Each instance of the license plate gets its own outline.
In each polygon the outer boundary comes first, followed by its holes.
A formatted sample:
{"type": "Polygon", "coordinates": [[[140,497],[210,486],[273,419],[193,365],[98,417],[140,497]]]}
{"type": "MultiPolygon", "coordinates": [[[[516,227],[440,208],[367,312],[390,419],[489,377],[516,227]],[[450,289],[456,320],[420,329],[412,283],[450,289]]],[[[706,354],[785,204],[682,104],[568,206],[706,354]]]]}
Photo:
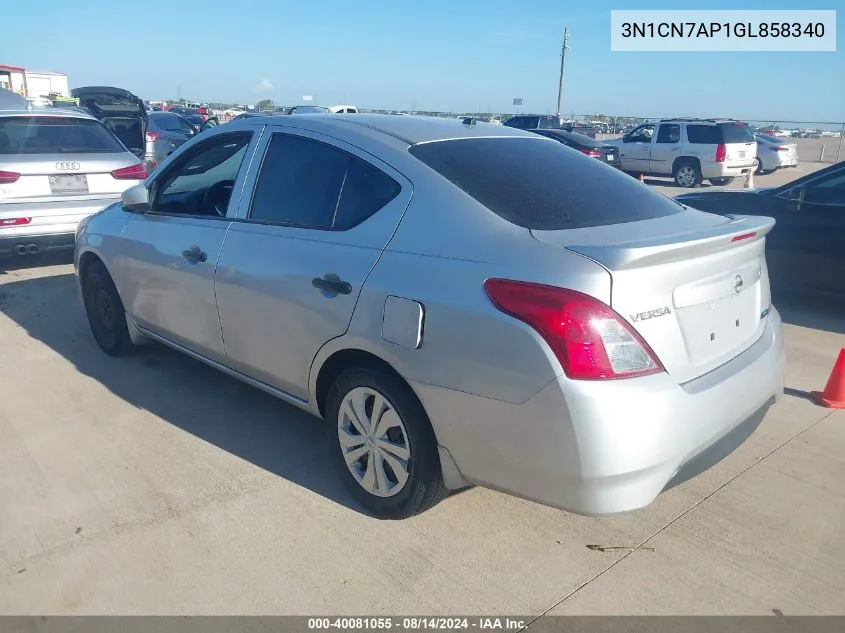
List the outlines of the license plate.
{"type": "Polygon", "coordinates": [[[740,152],[739,151],[738,156],[740,159],[744,159],[746,156],[746,152],[740,152]]]}
{"type": "Polygon", "coordinates": [[[69,193],[89,193],[87,175],[53,175],[48,177],[52,194],[69,193]]]}
{"type": "Polygon", "coordinates": [[[609,162],[613,162],[617,159],[616,158],[615,154],[611,153],[607,153],[609,154],[606,154],[606,160],[609,162]]]}

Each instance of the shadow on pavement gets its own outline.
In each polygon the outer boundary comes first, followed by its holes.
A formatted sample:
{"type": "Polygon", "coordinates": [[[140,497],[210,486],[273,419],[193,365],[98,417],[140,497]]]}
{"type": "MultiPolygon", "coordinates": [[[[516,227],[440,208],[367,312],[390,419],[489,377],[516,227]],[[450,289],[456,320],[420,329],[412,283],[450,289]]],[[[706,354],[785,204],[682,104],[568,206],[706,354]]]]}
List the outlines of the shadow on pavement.
{"type": "Polygon", "coordinates": [[[324,423],[300,410],[184,355],[157,344],[140,349],[137,354],[121,358],[108,357],[97,346],[91,334],[79,300],[73,274],[50,276],[0,284],[0,311],[37,339],[71,362],[78,371],[98,381],[130,405],[146,410],[189,433],[249,462],[360,513],[366,513],[346,490],[338,474],[329,462],[324,423]]]}

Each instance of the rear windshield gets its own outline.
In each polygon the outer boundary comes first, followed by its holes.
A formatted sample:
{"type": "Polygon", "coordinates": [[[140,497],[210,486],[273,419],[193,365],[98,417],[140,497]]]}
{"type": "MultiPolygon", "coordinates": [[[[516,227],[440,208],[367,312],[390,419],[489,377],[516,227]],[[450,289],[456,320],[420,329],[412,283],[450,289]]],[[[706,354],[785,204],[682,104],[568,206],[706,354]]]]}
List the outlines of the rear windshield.
{"type": "Polygon", "coordinates": [[[21,155],[88,153],[121,153],[126,151],[117,139],[96,120],[59,117],[45,117],[33,116],[0,118],[0,155],[21,155]]]}
{"type": "Polygon", "coordinates": [[[559,143],[540,138],[473,138],[424,143],[410,148],[410,153],[499,216],[521,227],[540,230],[562,230],[625,223],[668,216],[683,211],[681,206],[617,170],[576,152],[559,143]]]}
{"type": "Polygon", "coordinates": [[[744,124],[720,124],[719,126],[722,132],[724,138],[723,143],[751,143],[755,142],[753,135],[748,125],[744,124]]]}
{"type": "Polygon", "coordinates": [[[761,134],[757,134],[756,138],[765,142],[775,144],[781,144],[782,140],[775,137],[770,136],[761,134]]]}
{"type": "Polygon", "coordinates": [[[150,117],[150,121],[158,130],[173,131],[182,131],[182,126],[180,123],[179,115],[175,114],[167,114],[165,115],[154,115],[150,117]]]}

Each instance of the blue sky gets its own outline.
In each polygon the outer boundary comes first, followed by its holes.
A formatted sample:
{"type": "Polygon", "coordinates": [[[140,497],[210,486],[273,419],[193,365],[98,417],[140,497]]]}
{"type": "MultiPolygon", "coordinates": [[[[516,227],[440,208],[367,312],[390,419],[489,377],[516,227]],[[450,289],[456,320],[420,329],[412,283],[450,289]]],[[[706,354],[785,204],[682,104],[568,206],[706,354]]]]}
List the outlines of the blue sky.
{"type": "Polygon", "coordinates": [[[513,97],[524,98],[523,111],[547,112],[555,109],[561,33],[566,24],[571,33],[564,88],[564,112],[643,116],[732,116],[749,119],[773,117],[801,121],[845,121],[845,48],[840,37],[835,53],[630,53],[610,52],[610,9],[836,9],[840,34],[845,10],[840,1],[692,2],[580,2],[569,7],[561,0],[430,0],[422,1],[346,0],[211,0],[181,3],[170,0],[143,0],[122,12],[104,2],[40,0],[10,3],[4,10],[0,63],[68,73],[71,86],[102,84],[124,87],[148,99],[170,98],[180,93],[194,100],[253,102],[265,96],[285,105],[300,103],[303,95],[313,95],[319,104],[350,103],[364,107],[456,111],[480,110],[510,111],[513,97]]]}

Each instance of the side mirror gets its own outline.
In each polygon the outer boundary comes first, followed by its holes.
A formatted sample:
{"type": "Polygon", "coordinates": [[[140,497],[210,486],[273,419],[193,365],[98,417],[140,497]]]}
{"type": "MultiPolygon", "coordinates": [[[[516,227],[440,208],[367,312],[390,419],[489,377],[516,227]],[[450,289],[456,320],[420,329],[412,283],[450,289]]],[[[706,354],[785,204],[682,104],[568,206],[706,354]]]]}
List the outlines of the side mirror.
{"type": "Polygon", "coordinates": [[[218,120],[215,118],[210,118],[203,122],[200,128],[200,132],[201,132],[214,127],[218,125],[218,120]]]}
{"type": "Polygon", "coordinates": [[[621,138],[623,143],[627,143],[631,142],[631,138],[630,135],[626,135],[621,138]]]}
{"type": "Polygon", "coordinates": [[[795,212],[799,211],[804,202],[805,194],[805,189],[803,185],[799,185],[788,192],[788,199],[789,209],[795,212]]]}
{"type": "Polygon", "coordinates": [[[149,209],[149,194],[147,189],[142,183],[129,188],[122,193],[121,198],[124,208],[131,212],[140,213],[146,213],[149,209]]]}

